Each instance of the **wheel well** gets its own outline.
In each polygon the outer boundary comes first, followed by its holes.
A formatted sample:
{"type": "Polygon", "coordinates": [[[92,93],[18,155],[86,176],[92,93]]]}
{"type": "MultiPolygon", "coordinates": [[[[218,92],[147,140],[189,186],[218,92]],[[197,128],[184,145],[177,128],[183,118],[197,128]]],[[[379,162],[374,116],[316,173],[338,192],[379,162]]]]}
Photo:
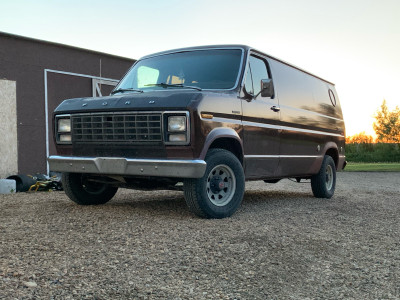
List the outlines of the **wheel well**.
{"type": "Polygon", "coordinates": [[[243,165],[243,155],[242,148],[240,144],[237,140],[230,138],[220,138],[213,141],[214,142],[210,145],[209,149],[214,148],[219,148],[224,149],[231,152],[238,158],[242,165],[243,165]]]}
{"type": "Polygon", "coordinates": [[[333,148],[331,148],[326,151],[326,155],[328,155],[332,157],[334,161],[336,167],[337,169],[339,158],[337,149],[333,148]]]}

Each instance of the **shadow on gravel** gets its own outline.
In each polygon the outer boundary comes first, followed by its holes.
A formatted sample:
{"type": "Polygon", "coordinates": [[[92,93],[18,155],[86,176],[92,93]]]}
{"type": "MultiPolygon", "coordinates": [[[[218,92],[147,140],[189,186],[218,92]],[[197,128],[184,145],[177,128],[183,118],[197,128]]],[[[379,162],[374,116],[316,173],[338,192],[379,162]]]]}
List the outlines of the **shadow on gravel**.
{"type": "MultiPolygon", "coordinates": [[[[106,204],[107,207],[112,208],[117,208],[120,210],[146,214],[167,215],[171,217],[192,215],[189,211],[186,205],[183,194],[179,192],[160,192],[159,193],[130,191],[116,196],[113,200],[106,204]]],[[[312,196],[312,194],[305,192],[266,191],[255,191],[251,190],[245,192],[243,201],[241,207],[245,209],[256,210],[262,205],[269,205],[283,207],[292,205],[300,202],[312,205],[321,201],[312,196]]]]}
{"type": "Polygon", "coordinates": [[[161,215],[179,216],[191,214],[190,213],[187,208],[184,198],[182,194],[177,193],[177,195],[171,196],[170,195],[166,196],[161,194],[148,195],[148,197],[141,196],[136,198],[134,194],[129,196],[125,195],[122,197],[117,197],[105,205],[109,207],[117,208],[124,211],[132,211],[138,213],[147,213],[161,215]]]}
{"type": "Polygon", "coordinates": [[[265,202],[273,203],[274,202],[281,202],[282,200],[293,201],[299,200],[300,201],[317,199],[313,195],[307,192],[296,192],[274,191],[246,191],[244,195],[244,202],[250,203],[265,202]]]}

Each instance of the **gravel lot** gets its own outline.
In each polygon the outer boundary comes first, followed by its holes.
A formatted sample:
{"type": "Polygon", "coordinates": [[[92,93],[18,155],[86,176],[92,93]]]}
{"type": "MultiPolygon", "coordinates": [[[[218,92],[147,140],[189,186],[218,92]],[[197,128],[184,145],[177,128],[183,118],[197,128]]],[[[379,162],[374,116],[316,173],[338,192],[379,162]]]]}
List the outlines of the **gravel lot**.
{"type": "Polygon", "coordinates": [[[187,211],[182,192],[148,192],[120,190],[114,199],[103,206],[83,207],[73,203],[61,192],[24,193],[0,196],[0,299],[400,299],[400,208],[400,173],[339,173],[336,194],[330,201],[313,198],[309,184],[299,184],[284,180],[276,184],[257,182],[247,183],[245,198],[241,208],[233,217],[221,220],[206,220],[195,217],[187,211]]]}

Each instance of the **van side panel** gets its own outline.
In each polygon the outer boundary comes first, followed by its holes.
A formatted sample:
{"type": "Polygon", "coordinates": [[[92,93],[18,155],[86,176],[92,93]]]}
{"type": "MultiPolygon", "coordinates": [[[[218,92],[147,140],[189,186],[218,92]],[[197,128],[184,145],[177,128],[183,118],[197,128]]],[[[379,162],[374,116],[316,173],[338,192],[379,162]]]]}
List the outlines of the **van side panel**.
{"type": "Polygon", "coordinates": [[[279,100],[280,109],[280,125],[282,130],[280,136],[280,160],[277,172],[277,176],[296,176],[313,174],[317,173],[321,164],[324,154],[323,150],[326,144],[333,141],[337,146],[344,137],[344,124],[339,101],[334,86],[324,81],[278,61],[269,59],[271,70],[277,96],[279,100]],[[333,105],[330,99],[329,89],[336,99],[336,106],[333,105]]]}
{"type": "Polygon", "coordinates": [[[237,98],[237,91],[232,91],[228,93],[203,92],[201,101],[192,102],[194,117],[193,131],[192,148],[193,146],[194,157],[204,159],[207,152],[208,148],[215,138],[227,138],[231,136],[236,139],[235,135],[227,132],[234,131],[239,139],[243,141],[242,124],[241,118],[242,116],[241,100],[237,98]],[[218,135],[211,134],[215,129],[226,129],[222,131],[218,130],[218,135]]]}

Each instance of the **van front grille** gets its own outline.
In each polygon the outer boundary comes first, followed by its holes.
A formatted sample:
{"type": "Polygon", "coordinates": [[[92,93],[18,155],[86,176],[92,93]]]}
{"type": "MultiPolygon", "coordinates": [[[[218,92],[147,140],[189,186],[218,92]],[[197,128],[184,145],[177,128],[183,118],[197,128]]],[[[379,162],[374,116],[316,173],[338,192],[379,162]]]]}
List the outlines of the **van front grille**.
{"type": "Polygon", "coordinates": [[[104,113],[80,114],[72,115],[72,138],[74,143],[100,142],[103,143],[124,143],[147,142],[157,142],[162,141],[162,117],[160,113],[131,113],[104,113]]]}

